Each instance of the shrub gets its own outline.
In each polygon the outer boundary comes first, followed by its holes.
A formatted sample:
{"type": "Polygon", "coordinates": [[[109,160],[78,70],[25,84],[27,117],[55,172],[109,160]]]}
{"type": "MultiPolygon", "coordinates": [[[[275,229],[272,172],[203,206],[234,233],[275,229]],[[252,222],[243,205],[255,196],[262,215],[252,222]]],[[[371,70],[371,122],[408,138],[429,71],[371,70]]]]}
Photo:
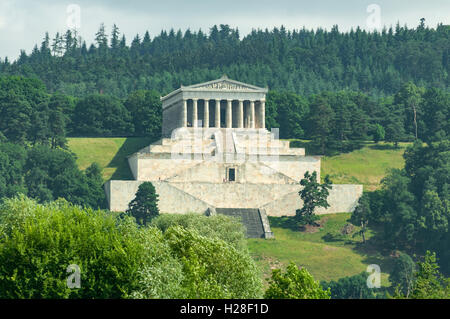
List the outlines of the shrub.
{"type": "Polygon", "coordinates": [[[367,283],[368,272],[363,272],[359,274],[352,276],[340,278],[339,280],[335,281],[325,282],[321,282],[321,286],[325,289],[330,289],[332,299],[372,299],[376,297],[374,289],[368,288],[367,283]]]}
{"type": "Polygon", "coordinates": [[[262,282],[259,272],[253,260],[249,254],[245,252],[239,251],[222,240],[214,238],[209,238],[202,236],[195,230],[188,230],[180,226],[172,226],[164,234],[173,253],[183,265],[183,272],[185,277],[182,284],[185,298],[256,298],[261,297],[262,282]]]}
{"type": "MultiPolygon", "coordinates": [[[[141,270],[151,266],[165,271],[170,277],[170,269],[163,268],[168,264],[177,262],[170,255],[169,247],[164,243],[162,233],[155,228],[139,229],[132,219],[127,217],[119,220],[112,215],[102,211],[85,210],[61,200],[45,205],[38,204],[32,200],[23,197],[6,200],[0,207],[0,298],[126,298],[136,289],[140,288],[141,270]],[[81,271],[81,287],[77,289],[69,289],[67,285],[67,267],[72,264],[78,265],[81,271]]],[[[162,288],[164,283],[158,283],[162,288]]],[[[158,295],[164,295],[161,291],[158,295]]]]}
{"type": "Polygon", "coordinates": [[[269,281],[270,285],[265,293],[264,298],[269,299],[330,299],[330,290],[323,290],[319,283],[315,281],[311,274],[304,268],[299,269],[295,264],[291,262],[284,273],[283,273],[281,269],[274,269],[272,272],[272,276],[269,281]]]}
{"type": "Polygon", "coordinates": [[[207,216],[194,213],[188,214],[163,214],[152,220],[152,224],[164,232],[170,227],[178,225],[188,229],[194,229],[202,236],[210,238],[215,238],[223,240],[238,250],[247,250],[246,231],[244,226],[238,219],[227,216],[221,215],[207,216]]]}
{"type": "Polygon", "coordinates": [[[74,206],[63,199],[44,205],[23,196],[15,199],[7,199],[0,206],[0,298],[256,298],[261,296],[261,285],[260,275],[253,260],[247,251],[237,249],[230,244],[216,237],[210,238],[201,235],[195,230],[173,225],[163,232],[155,226],[139,227],[132,218],[124,214],[117,214],[74,206]],[[73,264],[80,268],[80,288],[68,288],[68,266],[73,264]]]}

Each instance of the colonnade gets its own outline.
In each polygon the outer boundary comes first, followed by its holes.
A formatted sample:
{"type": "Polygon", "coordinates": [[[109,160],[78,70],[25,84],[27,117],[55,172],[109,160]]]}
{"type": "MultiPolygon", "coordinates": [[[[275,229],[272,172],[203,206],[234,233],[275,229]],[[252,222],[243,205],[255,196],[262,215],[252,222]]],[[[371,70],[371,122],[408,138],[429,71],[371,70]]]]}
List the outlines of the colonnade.
{"type": "Polygon", "coordinates": [[[213,100],[192,98],[193,99],[183,99],[182,104],[182,127],[196,127],[200,126],[204,127],[247,128],[265,128],[265,100],[235,100],[229,99],[225,100],[217,99],[213,100]],[[203,109],[200,115],[199,108],[203,109]],[[225,119],[222,119],[222,111],[225,119]],[[213,111],[213,116],[209,115],[213,111]]]}

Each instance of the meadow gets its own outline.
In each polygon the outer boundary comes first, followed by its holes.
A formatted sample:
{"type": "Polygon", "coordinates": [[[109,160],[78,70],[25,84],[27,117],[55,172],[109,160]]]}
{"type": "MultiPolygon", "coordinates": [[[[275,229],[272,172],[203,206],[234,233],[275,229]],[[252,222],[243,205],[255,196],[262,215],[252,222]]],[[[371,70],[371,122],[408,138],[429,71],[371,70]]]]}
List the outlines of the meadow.
{"type": "MultiPolygon", "coordinates": [[[[361,237],[353,235],[360,229],[355,226],[350,234],[342,234],[343,227],[348,223],[351,213],[334,214],[322,215],[320,222],[321,226],[307,231],[300,231],[293,228],[284,226],[279,217],[269,217],[271,228],[276,238],[270,240],[260,239],[248,239],[249,251],[260,267],[265,278],[269,277],[272,269],[285,267],[289,262],[293,261],[299,266],[305,267],[312,274],[316,280],[336,280],[343,277],[355,275],[365,271],[370,264],[379,264],[382,273],[381,280],[382,286],[389,286],[388,277],[392,261],[388,252],[373,245],[369,242],[362,243],[361,237]]],[[[370,238],[375,234],[370,230],[366,238],[370,238]]]]}
{"type": "Polygon", "coordinates": [[[126,180],[134,179],[132,175],[127,162],[127,157],[152,143],[154,140],[150,138],[132,137],[126,138],[69,138],[68,143],[69,149],[76,155],[79,168],[83,170],[96,161],[103,170],[103,178],[106,182],[111,179],[126,180]]]}

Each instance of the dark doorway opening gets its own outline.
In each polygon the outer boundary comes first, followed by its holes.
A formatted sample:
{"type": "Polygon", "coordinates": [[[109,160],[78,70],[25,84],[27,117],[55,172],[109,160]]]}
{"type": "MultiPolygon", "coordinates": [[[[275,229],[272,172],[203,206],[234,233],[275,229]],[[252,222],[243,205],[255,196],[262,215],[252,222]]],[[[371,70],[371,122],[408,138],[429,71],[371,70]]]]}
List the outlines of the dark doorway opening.
{"type": "Polygon", "coordinates": [[[235,180],[235,168],[229,168],[229,180],[230,182],[234,182],[235,180]]]}

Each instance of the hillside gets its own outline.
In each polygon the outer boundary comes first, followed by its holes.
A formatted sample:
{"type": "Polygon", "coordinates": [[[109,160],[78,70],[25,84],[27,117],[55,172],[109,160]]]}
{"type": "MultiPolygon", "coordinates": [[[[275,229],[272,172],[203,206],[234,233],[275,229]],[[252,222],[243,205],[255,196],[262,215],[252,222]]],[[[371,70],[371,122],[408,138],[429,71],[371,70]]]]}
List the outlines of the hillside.
{"type": "MultiPolygon", "coordinates": [[[[281,223],[281,218],[270,218],[271,228],[275,236],[275,240],[253,239],[248,240],[250,252],[257,262],[266,278],[270,275],[272,268],[279,268],[286,265],[291,261],[308,269],[316,280],[336,280],[343,277],[355,275],[365,271],[369,264],[379,264],[382,272],[381,282],[382,286],[389,286],[388,275],[391,266],[389,257],[380,249],[373,247],[361,245],[360,237],[352,238],[352,234],[346,235],[341,235],[341,230],[350,217],[349,213],[323,215],[320,221],[321,227],[312,232],[308,231],[302,232],[292,230],[281,223]]],[[[369,237],[373,234],[369,233],[369,237]]]]}
{"type": "Polygon", "coordinates": [[[345,153],[335,156],[326,156],[322,158],[321,167],[321,176],[322,178],[329,174],[332,181],[337,184],[362,184],[365,191],[372,191],[378,188],[381,180],[385,175],[387,170],[394,168],[402,168],[404,165],[403,153],[408,143],[400,143],[398,150],[393,148],[391,144],[385,143],[380,143],[376,144],[370,143],[363,148],[349,153],[345,153]]]}
{"type": "Polygon", "coordinates": [[[132,179],[131,171],[129,169],[126,157],[149,145],[153,140],[149,138],[144,138],[133,137],[129,138],[68,138],[68,145],[71,151],[74,152],[77,158],[77,163],[80,169],[85,170],[92,162],[97,162],[103,170],[103,177],[104,181],[111,179],[127,180],[132,179]]]}

